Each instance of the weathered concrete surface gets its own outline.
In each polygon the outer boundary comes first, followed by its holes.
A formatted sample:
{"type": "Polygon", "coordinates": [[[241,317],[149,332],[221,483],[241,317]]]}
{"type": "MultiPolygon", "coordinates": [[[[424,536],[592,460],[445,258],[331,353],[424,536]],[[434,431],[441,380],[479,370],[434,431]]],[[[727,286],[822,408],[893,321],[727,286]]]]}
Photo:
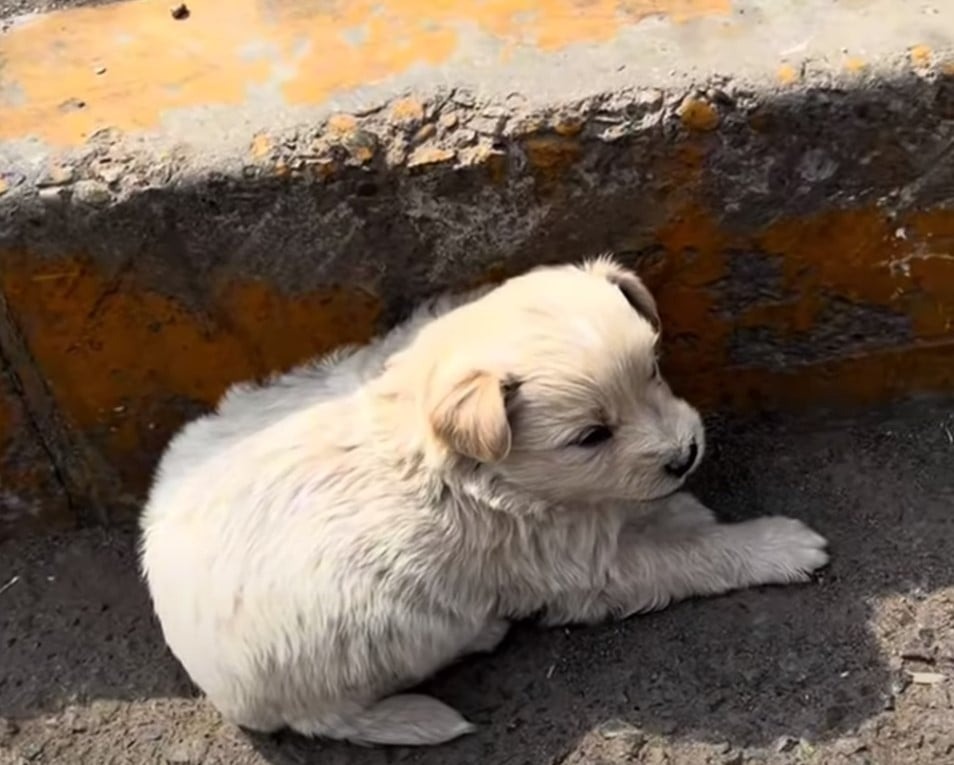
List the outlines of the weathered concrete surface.
{"type": "Polygon", "coordinates": [[[162,445],[183,420],[210,405],[230,382],[282,368],[345,341],[363,340],[429,292],[494,279],[535,264],[615,249],[642,271],[660,299],[667,334],[666,366],[677,387],[704,406],[732,408],[835,402],[869,403],[913,390],[954,389],[954,6],[890,0],[775,2],[692,0],[307,2],[303,0],[196,0],[184,21],[171,18],[168,4],[134,1],[14,19],[0,38],[0,285],[5,301],[0,347],[36,434],[33,453],[52,459],[60,493],[95,520],[131,518],[162,445]]]}
{"type": "Polygon", "coordinates": [[[945,765],[954,762],[954,570],[950,564],[954,542],[954,399],[872,409],[856,419],[794,416],[738,422],[713,430],[712,451],[695,487],[712,506],[729,519],[781,512],[805,519],[831,539],[832,565],[817,582],[802,587],[768,588],[682,604],[662,613],[600,628],[546,631],[522,626],[494,655],[465,662],[441,675],[429,689],[479,723],[477,734],[436,750],[367,749],[310,742],[289,735],[252,739],[222,724],[214,709],[196,694],[166,649],[138,576],[133,535],[103,529],[0,545],[0,718],[0,763],[75,765],[190,763],[194,765],[381,765],[398,762],[441,765],[945,765]]]}

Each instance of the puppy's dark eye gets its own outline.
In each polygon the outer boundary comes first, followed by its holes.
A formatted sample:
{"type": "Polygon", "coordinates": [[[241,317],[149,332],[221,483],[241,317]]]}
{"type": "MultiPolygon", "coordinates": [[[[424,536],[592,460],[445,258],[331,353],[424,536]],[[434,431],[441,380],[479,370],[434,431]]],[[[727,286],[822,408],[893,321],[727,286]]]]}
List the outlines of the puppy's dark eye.
{"type": "Polygon", "coordinates": [[[605,442],[611,438],[613,434],[611,429],[607,426],[592,426],[581,433],[578,438],[574,441],[574,445],[586,448],[591,448],[605,442]]]}

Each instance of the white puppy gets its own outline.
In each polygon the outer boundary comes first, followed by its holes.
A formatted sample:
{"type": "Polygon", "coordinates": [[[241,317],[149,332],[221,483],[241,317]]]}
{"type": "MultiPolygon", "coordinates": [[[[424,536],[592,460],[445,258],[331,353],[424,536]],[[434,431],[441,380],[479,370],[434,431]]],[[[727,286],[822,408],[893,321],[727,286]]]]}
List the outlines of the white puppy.
{"type": "Polygon", "coordinates": [[[653,299],[637,277],[603,257],[586,265],[538,269],[489,291],[439,301],[364,349],[347,349],[259,388],[241,385],[228,393],[216,413],[190,424],[171,442],[142,520],[142,565],[166,641],[193,679],[232,722],[262,732],[287,726],[303,734],[382,744],[436,744],[473,730],[458,713],[431,697],[399,693],[466,653],[493,650],[513,620],[542,611],[546,623],[591,622],[660,608],[675,600],[761,584],[801,581],[827,561],[824,539],[795,519],[769,517],[728,525],[679,489],[704,453],[703,430],[697,411],[671,393],[656,365],[658,319],[653,299]]]}

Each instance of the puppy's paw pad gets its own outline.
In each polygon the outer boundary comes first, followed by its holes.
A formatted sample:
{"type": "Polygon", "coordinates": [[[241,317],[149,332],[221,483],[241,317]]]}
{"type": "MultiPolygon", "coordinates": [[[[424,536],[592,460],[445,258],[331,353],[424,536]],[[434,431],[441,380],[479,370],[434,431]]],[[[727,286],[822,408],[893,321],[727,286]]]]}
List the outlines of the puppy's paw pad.
{"type": "Polygon", "coordinates": [[[830,561],[826,549],[828,540],[798,520],[785,517],[768,517],[751,521],[753,563],[756,577],[761,583],[782,583],[808,580],[812,572],[826,565],[830,561]]]}

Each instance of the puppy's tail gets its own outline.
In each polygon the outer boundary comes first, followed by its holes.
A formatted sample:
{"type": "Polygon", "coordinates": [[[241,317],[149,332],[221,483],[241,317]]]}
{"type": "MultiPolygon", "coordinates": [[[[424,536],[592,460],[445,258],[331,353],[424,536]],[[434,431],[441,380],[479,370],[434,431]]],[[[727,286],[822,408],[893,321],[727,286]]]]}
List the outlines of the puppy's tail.
{"type": "Polygon", "coordinates": [[[412,746],[417,745],[431,745],[443,743],[474,731],[475,726],[463,718],[457,711],[435,699],[424,695],[404,694],[386,698],[360,714],[354,722],[355,732],[353,742],[360,743],[412,746]]]}
{"type": "Polygon", "coordinates": [[[431,697],[413,694],[402,694],[385,698],[369,708],[348,716],[330,729],[328,725],[292,727],[307,735],[321,735],[346,740],[356,744],[414,746],[442,744],[474,731],[476,727],[452,708],[431,697]]]}

